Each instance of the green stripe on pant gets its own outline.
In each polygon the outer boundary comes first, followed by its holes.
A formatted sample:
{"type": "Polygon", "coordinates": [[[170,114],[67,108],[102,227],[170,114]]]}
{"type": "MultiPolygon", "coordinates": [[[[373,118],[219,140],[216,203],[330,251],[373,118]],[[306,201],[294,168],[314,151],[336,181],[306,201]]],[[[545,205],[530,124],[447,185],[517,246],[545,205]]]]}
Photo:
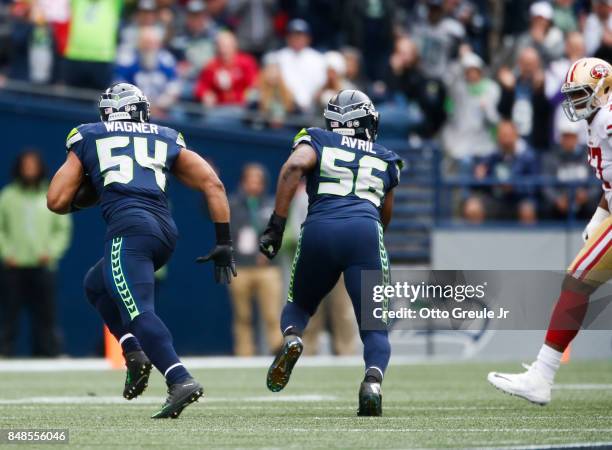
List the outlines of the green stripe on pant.
{"type": "Polygon", "coordinates": [[[111,251],[111,271],[113,280],[120,297],[132,320],[139,315],[138,309],[128,285],[123,270],[121,262],[121,253],[123,238],[119,237],[113,239],[111,251]]]}

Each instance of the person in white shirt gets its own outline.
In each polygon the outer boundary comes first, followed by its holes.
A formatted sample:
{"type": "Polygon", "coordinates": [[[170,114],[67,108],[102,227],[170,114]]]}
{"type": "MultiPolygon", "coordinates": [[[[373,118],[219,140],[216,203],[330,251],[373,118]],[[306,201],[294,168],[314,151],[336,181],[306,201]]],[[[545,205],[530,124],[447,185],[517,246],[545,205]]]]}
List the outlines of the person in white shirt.
{"type": "Polygon", "coordinates": [[[307,112],[313,107],[316,95],[326,82],[326,65],[323,55],[309,46],[311,40],[309,24],[301,19],[293,19],[288,25],[287,46],[278,51],[276,56],[283,80],[293,95],[297,105],[302,111],[307,112]]]}

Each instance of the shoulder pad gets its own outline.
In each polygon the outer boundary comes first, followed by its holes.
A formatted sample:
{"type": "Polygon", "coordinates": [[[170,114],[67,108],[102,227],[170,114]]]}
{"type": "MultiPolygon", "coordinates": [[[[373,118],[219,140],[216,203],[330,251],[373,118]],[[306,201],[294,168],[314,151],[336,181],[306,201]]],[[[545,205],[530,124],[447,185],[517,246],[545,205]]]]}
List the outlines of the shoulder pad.
{"type": "Polygon", "coordinates": [[[177,133],[176,144],[180,146],[178,147],[185,148],[186,148],[186,144],[182,133],[180,132],[177,133]]]}
{"type": "Polygon", "coordinates": [[[68,150],[76,143],[82,140],[83,136],[79,130],[80,126],[72,129],[69,133],[66,139],[66,147],[68,150]]]}
{"type": "Polygon", "coordinates": [[[294,149],[298,144],[305,142],[310,143],[312,139],[309,133],[309,130],[302,128],[296,135],[293,140],[293,145],[294,149]]]}

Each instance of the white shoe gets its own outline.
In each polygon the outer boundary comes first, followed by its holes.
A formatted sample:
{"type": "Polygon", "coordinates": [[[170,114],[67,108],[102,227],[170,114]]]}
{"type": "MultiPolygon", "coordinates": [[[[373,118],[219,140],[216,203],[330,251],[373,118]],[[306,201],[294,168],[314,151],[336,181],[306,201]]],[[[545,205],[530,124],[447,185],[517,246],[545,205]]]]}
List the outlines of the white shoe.
{"type": "Polygon", "coordinates": [[[535,367],[535,364],[530,365],[522,364],[528,371],[517,374],[509,374],[494,372],[490,372],[487,377],[488,381],[496,388],[508,394],[523,398],[533,403],[541,405],[545,405],[549,403],[551,399],[551,395],[552,383],[546,380],[538,371],[535,367]]]}

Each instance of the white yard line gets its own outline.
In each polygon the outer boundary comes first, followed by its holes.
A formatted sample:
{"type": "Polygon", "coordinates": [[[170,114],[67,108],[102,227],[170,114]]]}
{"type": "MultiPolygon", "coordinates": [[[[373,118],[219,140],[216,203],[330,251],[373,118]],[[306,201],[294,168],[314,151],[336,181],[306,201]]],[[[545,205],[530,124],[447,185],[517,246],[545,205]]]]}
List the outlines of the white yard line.
{"type": "Polygon", "coordinates": [[[612,384],[583,383],[579,384],[555,384],[552,389],[559,390],[612,390],[612,384]]]}
{"type": "MultiPolygon", "coordinates": [[[[56,359],[0,359],[0,372],[53,372],[99,370],[112,370],[106,359],[100,358],[58,358],[56,359]]],[[[267,368],[273,360],[272,356],[243,357],[224,356],[220,357],[186,357],[181,359],[187,367],[195,369],[240,368],[267,368]]],[[[363,367],[363,360],[361,356],[338,357],[334,356],[303,356],[300,360],[300,367],[363,367]]],[[[459,363],[464,360],[440,358],[430,360],[420,357],[399,356],[391,358],[391,365],[415,365],[424,364],[433,365],[454,362],[459,363]]]]}
{"type": "MultiPolygon", "coordinates": [[[[46,404],[50,405],[61,404],[87,404],[91,405],[102,404],[121,404],[130,405],[163,403],[164,397],[144,397],[128,402],[121,397],[117,396],[42,396],[40,397],[28,397],[13,399],[0,399],[0,405],[29,404],[46,404]]],[[[335,401],[338,397],[326,395],[282,395],[278,396],[258,396],[236,397],[205,397],[202,401],[208,403],[234,403],[289,402],[308,402],[335,401]]]]}

